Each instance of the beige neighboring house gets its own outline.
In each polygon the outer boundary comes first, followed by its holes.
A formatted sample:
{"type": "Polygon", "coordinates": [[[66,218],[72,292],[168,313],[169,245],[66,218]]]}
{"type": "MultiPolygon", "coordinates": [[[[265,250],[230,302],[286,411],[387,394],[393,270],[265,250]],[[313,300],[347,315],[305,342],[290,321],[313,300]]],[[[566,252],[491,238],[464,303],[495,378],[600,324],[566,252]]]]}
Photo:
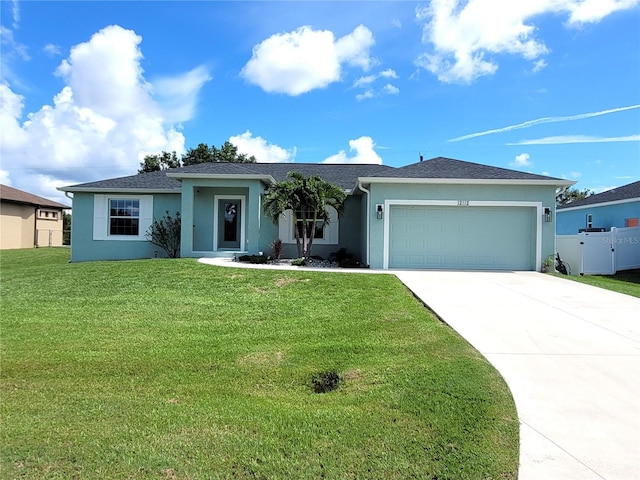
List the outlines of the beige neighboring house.
{"type": "Polygon", "coordinates": [[[67,206],[5,185],[0,185],[0,249],[10,249],[55,246],[63,246],[63,211],[71,208],[67,206]]]}

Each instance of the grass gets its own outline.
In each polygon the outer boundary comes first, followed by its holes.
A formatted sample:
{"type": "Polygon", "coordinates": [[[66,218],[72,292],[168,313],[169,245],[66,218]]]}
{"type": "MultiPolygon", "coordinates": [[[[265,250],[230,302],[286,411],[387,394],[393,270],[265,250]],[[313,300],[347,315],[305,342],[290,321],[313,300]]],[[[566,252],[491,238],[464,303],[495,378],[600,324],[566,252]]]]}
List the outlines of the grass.
{"type": "Polygon", "coordinates": [[[562,276],[562,278],[567,278],[571,280],[610,290],[640,298],[640,269],[621,271],[613,275],[594,275],[578,276],[574,275],[570,276],[562,276]]]}
{"type": "Polygon", "coordinates": [[[70,263],[65,249],[38,249],[1,252],[1,341],[0,470],[2,478],[39,479],[257,479],[517,479],[519,425],[512,397],[500,375],[456,333],[435,319],[394,276],[225,269],[199,264],[194,259],[70,263]],[[314,393],[313,375],[333,371],[340,375],[338,388],[327,393],[314,393]]]}

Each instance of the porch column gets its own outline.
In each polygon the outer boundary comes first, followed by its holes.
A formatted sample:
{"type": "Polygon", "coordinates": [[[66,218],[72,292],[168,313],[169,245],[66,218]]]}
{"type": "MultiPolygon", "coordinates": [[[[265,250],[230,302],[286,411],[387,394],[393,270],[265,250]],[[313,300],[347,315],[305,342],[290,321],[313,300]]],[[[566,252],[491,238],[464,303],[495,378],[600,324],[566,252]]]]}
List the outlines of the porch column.
{"type": "Polygon", "coordinates": [[[181,247],[180,251],[181,257],[185,258],[194,256],[193,247],[193,230],[194,222],[193,218],[194,196],[194,188],[190,183],[192,182],[183,181],[181,199],[181,247]]]}

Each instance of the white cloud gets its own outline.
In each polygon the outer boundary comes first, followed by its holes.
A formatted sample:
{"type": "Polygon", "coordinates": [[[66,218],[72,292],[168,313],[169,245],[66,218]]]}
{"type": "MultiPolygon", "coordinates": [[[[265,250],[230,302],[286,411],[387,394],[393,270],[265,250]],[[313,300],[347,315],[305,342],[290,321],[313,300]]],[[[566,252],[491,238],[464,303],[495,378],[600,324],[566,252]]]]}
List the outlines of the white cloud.
{"type": "Polygon", "coordinates": [[[0,169],[0,184],[7,185],[11,186],[12,183],[8,172],[4,170],[0,169]]]}
{"type": "Polygon", "coordinates": [[[159,90],[167,95],[170,91],[175,97],[177,105],[181,102],[187,105],[182,109],[164,109],[154,96],[154,86],[144,78],[142,66],[141,37],[118,26],[109,26],[94,34],[89,41],[74,46],[55,72],[66,85],[54,96],[52,103],[24,116],[24,98],[13,91],[7,82],[0,84],[0,153],[3,167],[16,187],[47,198],[62,199],[54,187],[136,173],[143,155],[165,151],[184,152],[184,137],[179,128],[171,125],[170,121],[190,119],[197,93],[209,76],[201,69],[195,69],[183,75],[159,81],[159,90]]]}
{"type": "Polygon", "coordinates": [[[356,95],[356,100],[360,101],[373,98],[377,95],[376,94],[373,89],[368,89],[361,93],[356,95]]]}
{"type": "Polygon", "coordinates": [[[517,155],[514,160],[514,162],[510,163],[510,166],[515,167],[520,167],[531,166],[530,157],[530,155],[526,153],[522,153],[522,154],[517,155]]]}
{"type": "Polygon", "coordinates": [[[378,77],[377,75],[367,75],[369,76],[365,76],[358,78],[355,82],[354,80],[353,87],[356,88],[361,87],[365,87],[369,85],[375,81],[378,77]]]}
{"type": "Polygon", "coordinates": [[[144,78],[141,63],[143,56],[139,46],[143,39],[134,32],[115,25],[109,26],[94,34],[90,41],[76,45],[72,48],[68,59],[64,59],[55,72],[62,77],[73,92],[74,102],[79,106],[89,107],[93,112],[110,117],[123,117],[136,115],[140,110],[159,116],[160,110],[151,97],[152,87],[144,78]]]}
{"type": "Polygon", "coordinates": [[[243,134],[229,137],[229,142],[233,144],[238,148],[238,152],[249,156],[253,155],[258,162],[274,163],[291,162],[295,159],[297,149],[295,147],[290,150],[287,150],[277,145],[269,143],[260,136],[254,137],[251,132],[247,130],[243,134]]]}
{"type": "Polygon", "coordinates": [[[640,3],[638,0],[589,0],[575,1],[565,2],[570,13],[569,24],[575,24],[594,23],[600,21],[605,17],[617,11],[629,9],[634,7],[640,3]]]}
{"type": "Polygon", "coordinates": [[[544,59],[540,59],[535,62],[533,67],[531,71],[535,73],[538,72],[545,68],[548,64],[547,63],[544,59]]]}
{"type": "Polygon", "coordinates": [[[568,25],[598,22],[613,12],[634,7],[640,0],[547,0],[525,1],[471,0],[433,0],[430,5],[416,8],[416,18],[423,26],[423,42],[430,48],[416,59],[416,64],[437,76],[441,82],[470,84],[479,77],[493,74],[498,70],[497,55],[502,54],[516,55],[535,63],[533,68],[538,70],[544,65],[538,62],[549,51],[544,42],[537,35],[537,29],[533,21],[544,13],[569,14],[568,25]]]}
{"type": "Polygon", "coordinates": [[[524,140],[519,142],[507,143],[507,145],[547,145],[564,144],[587,143],[603,143],[626,142],[640,142],[640,134],[616,137],[597,137],[581,135],[571,135],[546,137],[538,139],[524,140]]]}
{"type": "Polygon", "coordinates": [[[11,91],[8,85],[4,84],[0,84],[0,152],[3,153],[3,166],[7,166],[9,157],[4,155],[7,151],[19,150],[27,141],[27,136],[21,127],[18,120],[21,116],[24,105],[24,97],[11,91]]]}
{"type": "Polygon", "coordinates": [[[62,49],[57,45],[49,43],[43,48],[43,51],[49,56],[56,56],[61,54],[62,53],[62,49]]]}
{"type": "Polygon", "coordinates": [[[382,159],[375,151],[376,146],[372,138],[368,136],[363,136],[359,138],[349,141],[350,152],[356,152],[353,156],[349,157],[345,151],[343,150],[338,153],[327,158],[321,163],[346,163],[369,164],[382,164],[382,159]]]}
{"type": "Polygon", "coordinates": [[[400,90],[398,88],[391,84],[386,84],[382,89],[382,93],[389,95],[395,95],[399,94],[400,90]]]}
{"type": "Polygon", "coordinates": [[[324,30],[314,30],[308,26],[303,26],[292,32],[273,35],[253,48],[252,57],[241,71],[241,76],[251,83],[257,85],[268,93],[282,93],[295,96],[320,88],[325,88],[330,84],[341,80],[343,65],[355,66],[367,71],[376,61],[370,57],[369,50],[374,43],[373,34],[365,27],[360,25],[351,33],[336,40],[332,31],[324,30]]]}
{"type": "Polygon", "coordinates": [[[398,77],[397,73],[392,69],[386,69],[380,73],[380,77],[387,78],[392,78],[397,79],[398,77]]]}
{"type": "Polygon", "coordinates": [[[14,37],[12,30],[0,25],[0,82],[10,82],[19,83],[20,81],[13,68],[13,64],[17,62],[30,60],[30,56],[28,52],[28,48],[24,45],[17,42],[14,37]]]}
{"type": "Polygon", "coordinates": [[[154,80],[153,85],[156,96],[164,112],[165,122],[174,123],[186,121],[194,117],[197,105],[198,95],[204,84],[211,80],[208,70],[204,66],[199,66],[184,74],[172,77],[165,77],[154,80]]]}
{"type": "Polygon", "coordinates": [[[359,67],[366,71],[370,69],[373,65],[377,64],[376,60],[370,56],[369,50],[375,43],[372,32],[368,28],[363,25],[358,25],[353,32],[338,39],[335,44],[335,49],[337,57],[339,63],[346,63],[350,65],[359,67]]]}
{"type": "Polygon", "coordinates": [[[369,75],[358,78],[353,84],[353,88],[364,88],[365,91],[356,95],[356,99],[360,101],[386,95],[396,95],[400,92],[399,88],[389,83],[380,88],[375,88],[372,86],[379,78],[392,79],[397,79],[398,77],[397,73],[391,69],[387,69],[375,74],[369,75]]]}
{"type": "Polygon", "coordinates": [[[12,10],[13,24],[14,28],[18,28],[18,27],[20,20],[20,15],[19,4],[18,0],[12,0],[12,10]]]}
{"type": "Polygon", "coordinates": [[[455,142],[492,134],[501,133],[513,130],[527,128],[542,124],[581,120],[614,113],[640,108],[640,104],[621,107],[594,112],[567,116],[545,117],[533,120],[526,121],[518,124],[508,126],[460,136],[449,140],[449,142],[455,142]]]}

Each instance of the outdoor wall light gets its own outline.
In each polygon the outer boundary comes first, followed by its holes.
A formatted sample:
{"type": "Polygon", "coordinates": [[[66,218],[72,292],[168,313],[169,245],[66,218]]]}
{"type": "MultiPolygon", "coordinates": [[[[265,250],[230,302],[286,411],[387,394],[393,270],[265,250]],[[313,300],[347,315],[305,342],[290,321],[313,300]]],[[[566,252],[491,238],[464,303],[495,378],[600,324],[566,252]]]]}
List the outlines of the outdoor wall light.
{"type": "Polygon", "coordinates": [[[552,220],[551,210],[549,207],[545,207],[544,210],[544,218],[545,222],[551,222],[552,220]]]}
{"type": "Polygon", "coordinates": [[[384,208],[383,204],[376,204],[376,218],[378,219],[382,219],[383,217],[384,208]]]}

